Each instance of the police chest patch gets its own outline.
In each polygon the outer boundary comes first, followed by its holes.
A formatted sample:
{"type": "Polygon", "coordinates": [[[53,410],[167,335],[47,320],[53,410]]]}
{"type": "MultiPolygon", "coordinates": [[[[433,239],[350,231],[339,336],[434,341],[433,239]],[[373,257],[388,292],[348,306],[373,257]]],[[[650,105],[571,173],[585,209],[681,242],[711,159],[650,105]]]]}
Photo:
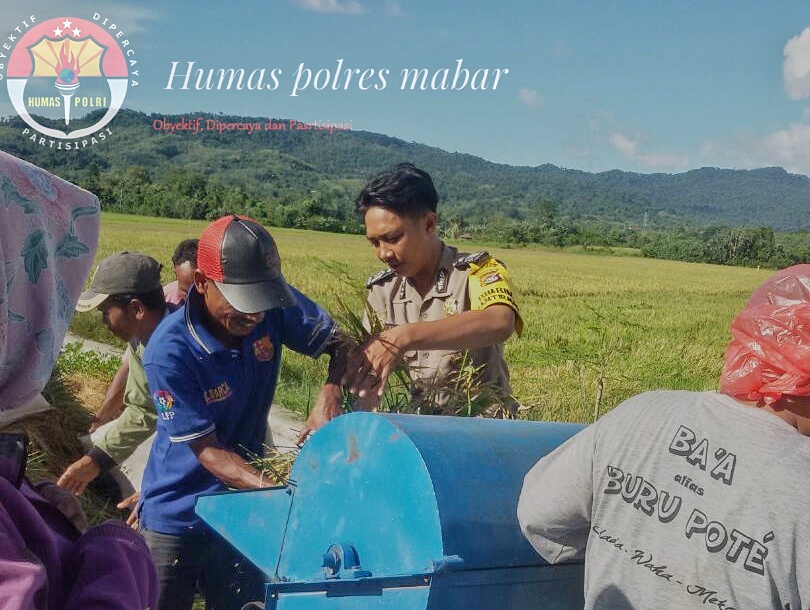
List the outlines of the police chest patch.
{"type": "Polygon", "coordinates": [[[272,360],[274,353],[274,347],[271,341],[267,335],[265,335],[253,342],[253,351],[255,356],[259,361],[266,362],[272,360]]]}
{"type": "Polygon", "coordinates": [[[205,390],[204,395],[204,402],[207,404],[218,402],[226,399],[230,397],[232,393],[231,389],[227,381],[224,381],[215,387],[205,390]]]}
{"type": "Polygon", "coordinates": [[[158,390],[153,393],[153,399],[155,404],[162,419],[167,420],[172,420],[175,414],[173,410],[174,399],[168,391],[164,390],[158,390]]]}

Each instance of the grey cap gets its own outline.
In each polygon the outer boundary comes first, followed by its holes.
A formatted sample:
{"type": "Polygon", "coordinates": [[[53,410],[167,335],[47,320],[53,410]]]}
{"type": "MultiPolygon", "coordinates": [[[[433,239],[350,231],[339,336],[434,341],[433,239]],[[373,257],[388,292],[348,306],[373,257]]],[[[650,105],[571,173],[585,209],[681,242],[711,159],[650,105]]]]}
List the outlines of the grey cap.
{"type": "Polygon", "coordinates": [[[160,276],[161,264],[153,258],[142,253],[125,251],[113,254],[105,258],[98,264],[94,278],[89,289],[82,292],[76,307],[77,312],[86,312],[96,308],[111,296],[126,294],[142,294],[152,292],[161,288],[160,276]]]}

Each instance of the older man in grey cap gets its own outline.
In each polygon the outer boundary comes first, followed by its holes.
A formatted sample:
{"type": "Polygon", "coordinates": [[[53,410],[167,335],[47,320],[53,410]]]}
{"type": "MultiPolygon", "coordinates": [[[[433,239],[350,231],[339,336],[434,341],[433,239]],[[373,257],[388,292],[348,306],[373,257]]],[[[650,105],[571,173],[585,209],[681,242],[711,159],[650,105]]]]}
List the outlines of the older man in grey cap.
{"type": "Polygon", "coordinates": [[[88,484],[103,472],[123,462],[144,441],[155,431],[156,414],[153,407],[142,362],[143,353],[147,342],[167,311],[160,276],[161,265],[152,257],[136,252],[120,252],[107,257],[100,262],[90,288],[82,293],[76,308],[79,313],[97,309],[103,313],[103,322],[114,334],[128,343],[126,354],[129,361],[129,369],[124,396],[124,410],[87,454],[71,464],[59,478],[58,485],[76,494],[82,493],[88,484]]]}

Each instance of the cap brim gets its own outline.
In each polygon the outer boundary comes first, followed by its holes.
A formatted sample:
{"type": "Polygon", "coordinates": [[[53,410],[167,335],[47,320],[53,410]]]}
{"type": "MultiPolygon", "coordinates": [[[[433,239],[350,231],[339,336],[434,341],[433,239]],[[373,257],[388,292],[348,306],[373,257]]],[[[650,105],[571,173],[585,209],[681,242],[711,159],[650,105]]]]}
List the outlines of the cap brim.
{"type": "Polygon", "coordinates": [[[82,291],[76,306],[76,311],[81,313],[90,311],[96,308],[107,299],[111,295],[96,292],[91,290],[82,291]]]}
{"type": "Polygon", "coordinates": [[[259,313],[272,309],[291,306],[296,303],[296,299],[289,286],[283,278],[279,278],[271,281],[247,284],[226,284],[218,281],[214,282],[230,305],[239,312],[249,314],[259,313]]]}

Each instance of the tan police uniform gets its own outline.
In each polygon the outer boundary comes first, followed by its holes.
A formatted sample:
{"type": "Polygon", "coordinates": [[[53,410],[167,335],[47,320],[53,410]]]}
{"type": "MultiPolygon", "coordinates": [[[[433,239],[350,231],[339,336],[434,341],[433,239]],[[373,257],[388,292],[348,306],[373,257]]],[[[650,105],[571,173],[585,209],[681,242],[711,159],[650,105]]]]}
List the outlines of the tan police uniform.
{"type": "MultiPolygon", "coordinates": [[[[366,316],[366,328],[372,331],[408,323],[441,320],[463,311],[480,310],[495,304],[506,304],[516,312],[516,332],[520,335],[523,323],[513,296],[508,274],[503,264],[485,252],[473,254],[459,253],[457,249],[443,244],[434,284],[423,298],[409,280],[399,277],[390,268],[373,276],[367,282],[369,307],[376,315],[380,324],[375,329],[366,316]]],[[[504,404],[507,417],[515,415],[517,403],[511,396],[508,368],[503,358],[503,344],[498,344],[466,351],[431,349],[406,352],[404,359],[416,387],[414,402],[423,408],[426,401],[439,408],[422,410],[445,413],[465,410],[466,405],[448,405],[449,393],[438,389],[449,383],[455,385],[460,368],[470,365],[476,369],[477,380],[481,383],[483,400],[487,400],[486,393],[497,395],[504,404]]],[[[498,415],[500,410],[495,406],[486,410],[488,415],[498,415]]]]}

